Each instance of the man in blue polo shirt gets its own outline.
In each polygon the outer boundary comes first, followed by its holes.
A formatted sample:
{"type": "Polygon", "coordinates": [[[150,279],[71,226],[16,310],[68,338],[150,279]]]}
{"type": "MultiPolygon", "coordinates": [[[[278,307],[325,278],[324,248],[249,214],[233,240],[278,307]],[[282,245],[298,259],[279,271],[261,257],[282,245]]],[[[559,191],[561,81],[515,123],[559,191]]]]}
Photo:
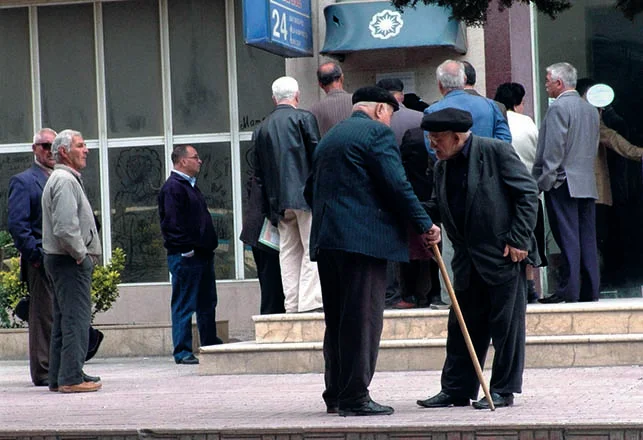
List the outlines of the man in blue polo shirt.
{"type": "Polygon", "coordinates": [[[189,145],[182,145],[174,148],[171,157],[174,168],[160,191],[158,199],[161,228],[167,253],[168,266],[172,277],[171,317],[172,321],[173,354],[176,364],[198,364],[199,360],[194,355],[192,349],[192,314],[196,312],[201,346],[221,344],[216,331],[215,308],[217,304],[214,265],[214,251],[218,244],[218,238],[204,197],[196,184],[196,176],[200,169],[202,162],[195,148],[189,145]]]}

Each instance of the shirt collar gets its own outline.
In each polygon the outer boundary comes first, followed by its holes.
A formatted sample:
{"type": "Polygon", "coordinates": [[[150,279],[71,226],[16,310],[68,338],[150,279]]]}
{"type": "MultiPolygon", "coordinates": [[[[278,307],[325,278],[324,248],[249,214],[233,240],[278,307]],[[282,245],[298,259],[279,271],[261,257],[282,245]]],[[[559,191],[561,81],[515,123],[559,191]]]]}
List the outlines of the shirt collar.
{"type": "Polygon", "coordinates": [[[34,163],[48,175],[48,176],[51,175],[51,174],[53,170],[52,168],[47,167],[41,163],[36,159],[34,159],[34,163]]]}
{"type": "Polygon", "coordinates": [[[194,187],[196,183],[196,177],[193,177],[189,176],[186,174],[175,169],[172,170],[172,172],[177,174],[189,182],[192,187],[194,187]]]}

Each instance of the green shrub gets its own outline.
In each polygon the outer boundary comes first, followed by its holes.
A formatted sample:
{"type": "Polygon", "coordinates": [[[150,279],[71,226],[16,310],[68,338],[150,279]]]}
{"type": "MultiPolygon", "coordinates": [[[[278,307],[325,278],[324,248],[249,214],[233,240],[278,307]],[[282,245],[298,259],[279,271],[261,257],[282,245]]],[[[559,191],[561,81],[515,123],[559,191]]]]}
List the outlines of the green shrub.
{"type": "MultiPolygon", "coordinates": [[[[121,275],[125,262],[125,252],[119,248],[114,248],[111,260],[106,266],[96,266],[92,276],[91,296],[92,300],[92,321],[97,313],[109,310],[119,296],[118,285],[121,281],[121,275]]],[[[20,263],[19,256],[0,260],[5,270],[0,270],[0,328],[7,328],[21,327],[22,323],[14,318],[13,311],[19,300],[28,294],[26,284],[20,280],[20,263]]],[[[15,248],[9,245],[6,249],[0,246],[0,250],[5,251],[4,255],[15,255],[15,248]]],[[[4,231],[0,231],[0,239],[4,231]]]]}

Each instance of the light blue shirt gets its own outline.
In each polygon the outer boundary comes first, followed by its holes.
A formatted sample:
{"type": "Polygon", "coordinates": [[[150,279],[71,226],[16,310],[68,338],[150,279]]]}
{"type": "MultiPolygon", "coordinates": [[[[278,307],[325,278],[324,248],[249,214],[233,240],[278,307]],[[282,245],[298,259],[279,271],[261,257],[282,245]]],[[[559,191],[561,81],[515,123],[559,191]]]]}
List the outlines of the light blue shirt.
{"type": "Polygon", "coordinates": [[[175,173],[182,177],[190,183],[192,187],[194,187],[196,183],[196,177],[191,177],[184,173],[174,169],[170,171],[174,173],[175,173]]]}

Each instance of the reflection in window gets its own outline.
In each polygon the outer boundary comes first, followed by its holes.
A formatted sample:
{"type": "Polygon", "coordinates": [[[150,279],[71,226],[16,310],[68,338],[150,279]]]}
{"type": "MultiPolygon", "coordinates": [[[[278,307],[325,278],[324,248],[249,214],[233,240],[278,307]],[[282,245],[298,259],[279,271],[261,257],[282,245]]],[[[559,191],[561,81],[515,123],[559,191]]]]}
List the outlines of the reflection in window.
{"type": "Polygon", "coordinates": [[[169,280],[165,251],[160,230],[157,199],[159,190],[165,179],[164,166],[165,168],[164,151],[163,146],[143,147],[114,148],[109,150],[110,193],[112,214],[112,248],[121,247],[126,253],[126,265],[122,276],[123,282],[149,282],[169,280]]]}
{"type": "Polygon", "coordinates": [[[0,9],[0,64],[2,71],[0,77],[0,143],[17,143],[26,142],[31,143],[32,132],[32,122],[30,61],[28,12],[27,8],[0,9]]]}
{"type": "Polygon", "coordinates": [[[85,192],[100,225],[102,225],[101,198],[100,189],[100,154],[98,149],[90,149],[88,154],[86,167],[81,171],[85,192]]]}
{"type": "Polygon", "coordinates": [[[204,195],[213,220],[215,229],[219,239],[219,245],[215,253],[215,263],[216,275],[218,280],[235,278],[235,269],[234,256],[237,240],[234,234],[232,200],[232,177],[230,143],[215,143],[213,144],[193,144],[203,162],[197,180],[197,185],[204,195]]]}
{"type": "Polygon", "coordinates": [[[107,112],[108,136],[113,137],[162,135],[162,93],[158,3],[149,1],[128,1],[126,2],[103,2],[107,112]]]}
{"type": "Polygon", "coordinates": [[[12,176],[25,170],[31,166],[33,162],[33,155],[30,151],[23,153],[10,153],[0,154],[0,214],[0,230],[7,230],[8,192],[9,181],[12,176]]]}
{"type": "Polygon", "coordinates": [[[170,0],[169,5],[169,22],[172,92],[173,121],[175,134],[188,134],[222,132],[229,131],[229,116],[227,66],[222,60],[226,59],[226,40],[225,7],[224,0],[170,0]]]}
{"type": "Polygon", "coordinates": [[[85,138],[98,138],[97,121],[96,92],[93,14],[93,5],[83,5],[38,7],[38,25],[40,60],[42,108],[42,117],[43,125],[60,131],[66,128],[82,131],[85,138]],[[73,38],[69,38],[69,34],[60,30],[60,23],[73,23],[73,38]]]}
{"type": "Polygon", "coordinates": [[[240,1],[236,1],[235,6],[236,28],[236,38],[238,89],[239,121],[241,131],[252,131],[273,109],[271,86],[274,80],[285,75],[285,63],[282,57],[264,51],[244,44],[242,20],[243,14],[240,1]]]}
{"type": "MultiPolygon", "coordinates": [[[[248,178],[252,175],[254,170],[253,159],[253,142],[249,141],[240,143],[241,161],[241,181],[243,190],[242,193],[242,204],[243,208],[242,212],[246,212],[246,209],[248,201],[248,178]]],[[[244,245],[244,268],[245,278],[257,278],[257,269],[250,245],[244,245]]]]}

